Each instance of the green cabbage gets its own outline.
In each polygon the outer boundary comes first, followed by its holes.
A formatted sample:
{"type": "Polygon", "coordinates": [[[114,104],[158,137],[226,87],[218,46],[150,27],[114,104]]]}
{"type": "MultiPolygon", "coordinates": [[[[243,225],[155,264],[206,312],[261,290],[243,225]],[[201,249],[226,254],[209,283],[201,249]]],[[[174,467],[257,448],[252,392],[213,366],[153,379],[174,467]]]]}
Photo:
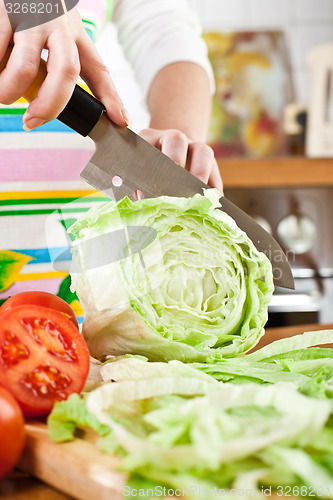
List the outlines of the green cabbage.
{"type": "Polygon", "coordinates": [[[264,383],[291,382],[304,394],[318,398],[333,399],[333,348],[312,347],[327,344],[333,344],[333,330],[324,330],[322,331],[307,332],[303,334],[278,340],[252,353],[236,359],[214,360],[203,363],[195,363],[191,365],[221,382],[231,382],[235,384],[242,384],[248,382],[264,383]]]}
{"type": "Polygon", "coordinates": [[[92,209],[69,229],[75,237],[73,259],[72,286],[79,298],[85,315],[83,333],[93,356],[101,360],[108,355],[117,355],[129,353],[146,355],[150,360],[206,361],[207,356],[228,357],[238,355],[251,349],[264,333],[268,306],[273,290],[272,268],[268,258],[257,250],[247,236],[226,213],[218,209],[220,194],[215,190],[206,190],[204,195],[196,195],[192,198],[179,198],[163,197],[132,202],[126,197],[118,203],[110,202],[92,209]],[[158,237],[143,244],[141,251],[131,252],[130,244],[144,238],[142,234],[131,236],[132,241],[123,245],[116,253],[118,260],[111,256],[111,247],[119,245],[121,231],[132,227],[153,229],[158,237]],[[115,233],[114,245],[108,245],[101,237],[115,233]],[[86,245],[90,241],[97,241],[100,236],[101,245],[86,245]],[[100,257],[95,255],[96,247],[101,253],[100,257]],[[104,259],[110,251],[109,262],[104,259]]]}

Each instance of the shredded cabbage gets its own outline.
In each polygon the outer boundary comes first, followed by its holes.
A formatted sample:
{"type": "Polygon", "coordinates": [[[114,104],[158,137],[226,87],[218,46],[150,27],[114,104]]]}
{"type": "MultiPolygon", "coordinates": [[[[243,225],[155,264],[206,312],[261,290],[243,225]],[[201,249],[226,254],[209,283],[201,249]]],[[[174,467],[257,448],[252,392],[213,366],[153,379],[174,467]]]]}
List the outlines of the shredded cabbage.
{"type": "Polygon", "coordinates": [[[236,359],[217,360],[213,359],[205,363],[196,363],[192,365],[215,379],[224,382],[231,382],[237,384],[242,384],[248,382],[264,383],[291,382],[303,393],[313,397],[333,399],[333,349],[316,347],[325,344],[333,344],[333,330],[309,332],[273,342],[257,351],[236,359]]]}
{"type": "Polygon", "coordinates": [[[59,442],[74,437],[73,421],[80,427],[88,424],[101,435],[98,444],[105,453],[117,454],[122,457],[120,469],[131,474],[126,488],[141,486],[143,492],[152,487],[191,488],[191,496],[200,498],[200,491],[224,490],[223,496],[230,499],[238,491],[238,496],[256,496],[261,497],[263,487],[272,491],[278,487],[312,489],[312,496],[333,498],[333,448],[332,405],[330,400],[311,398],[300,393],[296,383],[279,382],[279,374],[275,384],[246,383],[241,385],[217,382],[214,378],[198,370],[192,365],[174,361],[167,363],[148,362],[144,357],[129,356],[112,360],[104,364],[101,372],[104,382],[100,387],[87,394],[79,406],[75,394],[65,402],[57,403],[48,421],[51,436],[59,442]],[[67,436],[70,428],[73,436],[67,436]]]}

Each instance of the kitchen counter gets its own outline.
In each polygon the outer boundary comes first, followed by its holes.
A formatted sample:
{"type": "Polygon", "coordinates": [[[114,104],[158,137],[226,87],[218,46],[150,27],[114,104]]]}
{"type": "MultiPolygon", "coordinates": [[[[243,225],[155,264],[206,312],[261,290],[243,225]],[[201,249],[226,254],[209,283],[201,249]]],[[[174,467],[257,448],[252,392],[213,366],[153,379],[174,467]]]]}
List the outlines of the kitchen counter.
{"type": "Polygon", "coordinates": [[[294,156],[296,157],[286,157],[262,159],[239,158],[227,159],[219,158],[218,162],[225,188],[261,187],[314,186],[333,186],[333,159],[312,159],[294,156]]]}
{"type": "Polygon", "coordinates": [[[323,330],[328,329],[333,329],[333,323],[327,324],[323,324],[313,323],[315,324],[310,324],[291,326],[282,327],[276,328],[270,328],[266,329],[265,335],[261,339],[257,345],[253,350],[254,351],[259,349],[270,343],[283,338],[286,338],[306,332],[323,330]]]}
{"type": "MultiPolygon", "coordinates": [[[[21,471],[16,470],[7,478],[0,482],[0,496],[2,500],[71,500],[72,498],[49,486],[21,471]]],[[[326,325],[308,324],[307,325],[267,329],[265,334],[255,349],[262,347],[276,340],[288,337],[302,333],[306,331],[313,331],[327,329],[333,329],[333,324],[326,325]]],[[[75,490],[75,484],[73,484],[73,493],[75,490]]]]}

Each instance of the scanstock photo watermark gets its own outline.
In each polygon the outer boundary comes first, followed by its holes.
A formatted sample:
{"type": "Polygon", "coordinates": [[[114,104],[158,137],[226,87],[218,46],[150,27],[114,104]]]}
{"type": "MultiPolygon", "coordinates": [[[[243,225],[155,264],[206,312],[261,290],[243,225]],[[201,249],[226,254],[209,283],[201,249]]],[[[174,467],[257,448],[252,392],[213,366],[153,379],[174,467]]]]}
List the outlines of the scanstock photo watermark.
{"type": "MultiPolygon", "coordinates": [[[[164,267],[164,253],[161,243],[157,237],[157,232],[154,228],[147,226],[129,226],[120,224],[120,228],[94,237],[84,241],[77,241],[73,243],[66,232],[68,219],[70,219],[72,224],[75,220],[67,215],[71,213],[77,215],[76,210],[81,210],[89,201],[89,197],[82,197],[64,205],[50,214],[46,222],[45,230],[49,248],[60,248],[58,253],[52,252],[51,260],[56,271],[66,271],[68,266],[71,273],[82,273],[80,261],[83,261],[85,270],[91,270],[115,263],[127,257],[138,254],[143,268],[147,271],[150,266],[149,258],[151,254],[145,254],[145,249],[154,243],[154,263],[159,262],[160,267],[164,267]],[[80,259],[72,259],[72,254],[80,254],[80,259]],[[145,257],[149,260],[145,263],[145,257]]],[[[269,246],[265,253],[272,264],[273,279],[281,279],[281,270],[278,264],[287,258],[291,265],[295,263],[296,255],[294,251],[290,250],[283,251],[282,249],[269,246]]],[[[228,271],[228,264],[234,257],[235,250],[232,242],[219,248],[220,262],[227,275],[228,271]]],[[[200,250],[201,260],[208,263],[212,254],[203,244],[200,250]]],[[[163,279],[163,274],[159,272],[159,278],[163,279]]]]}
{"type": "Polygon", "coordinates": [[[291,265],[295,263],[296,259],[296,252],[290,249],[286,249],[285,251],[280,248],[279,249],[273,248],[270,245],[267,250],[264,252],[265,254],[272,264],[272,269],[273,277],[276,281],[282,278],[282,269],[274,264],[280,263],[284,261],[286,257],[291,265]]]}
{"type": "Polygon", "coordinates": [[[4,5],[12,28],[14,32],[22,31],[42,25],[63,15],[72,9],[78,4],[79,0],[46,0],[42,1],[32,0],[3,0],[4,5]]]}
{"type": "Polygon", "coordinates": [[[143,497],[147,498],[162,497],[174,497],[196,497],[221,497],[225,499],[238,498],[236,497],[255,499],[266,497],[303,497],[316,497],[329,498],[331,493],[328,485],[318,486],[320,485],[312,486],[307,485],[299,486],[296,485],[292,486],[287,485],[271,487],[273,486],[254,488],[220,488],[216,487],[212,488],[201,487],[197,485],[184,486],[176,488],[170,488],[159,485],[149,488],[134,488],[127,485],[123,487],[123,493],[124,497],[143,497]]]}

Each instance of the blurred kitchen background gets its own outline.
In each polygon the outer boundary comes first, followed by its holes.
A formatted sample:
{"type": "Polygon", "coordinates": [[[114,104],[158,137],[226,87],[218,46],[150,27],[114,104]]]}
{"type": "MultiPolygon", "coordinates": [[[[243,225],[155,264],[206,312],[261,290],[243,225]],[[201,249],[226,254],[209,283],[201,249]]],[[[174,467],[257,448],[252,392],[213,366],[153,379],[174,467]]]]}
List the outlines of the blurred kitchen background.
{"type": "Polygon", "coordinates": [[[275,30],[282,31],[286,40],[288,55],[290,59],[292,78],[294,82],[297,101],[301,104],[306,104],[309,98],[310,86],[310,74],[306,59],[306,53],[315,46],[327,43],[333,43],[333,0],[327,0],[194,0],[189,1],[198,14],[200,18],[205,31],[238,30],[275,30]]]}
{"type": "MultiPolygon", "coordinates": [[[[199,18],[205,34],[220,34],[224,36],[241,32],[280,32],[281,38],[278,42],[281,58],[286,67],[287,75],[290,79],[290,86],[282,98],[289,100],[301,110],[308,107],[311,94],[311,72],[307,56],[312,49],[327,44],[333,45],[333,0],[191,0],[187,0],[199,18]],[[284,54],[282,50],[283,44],[285,48],[284,54]]],[[[143,100],[138,99],[140,92],[134,80],[129,78],[131,71],[122,54],[121,48],[112,53],[108,50],[110,37],[116,38],[116,34],[110,25],[98,42],[99,49],[111,70],[118,89],[130,111],[136,129],[146,126],[148,118],[144,106],[137,104],[143,100]]]]}
{"type": "MultiPolygon", "coordinates": [[[[209,141],[215,150],[223,176],[226,195],[252,216],[274,235],[289,258],[295,279],[296,290],[276,289],[269,311],[269,326],[282,326],[296,324],[333,322],[333,35],[333,0],[188,0],[202,25],[215,75],[216,91],[209,141]]],[[[105,49],[108,37],[117,37],[110,27],[99,41],[100,49],[110,68],[118,89],[133,117],[136,131],[148,124],[148,114],[143,106],[138,106],[140,92],[134,81],[129,79],[130,69],[124,60],[120,47],[117,53],[108,54],[105,49]]]]}

